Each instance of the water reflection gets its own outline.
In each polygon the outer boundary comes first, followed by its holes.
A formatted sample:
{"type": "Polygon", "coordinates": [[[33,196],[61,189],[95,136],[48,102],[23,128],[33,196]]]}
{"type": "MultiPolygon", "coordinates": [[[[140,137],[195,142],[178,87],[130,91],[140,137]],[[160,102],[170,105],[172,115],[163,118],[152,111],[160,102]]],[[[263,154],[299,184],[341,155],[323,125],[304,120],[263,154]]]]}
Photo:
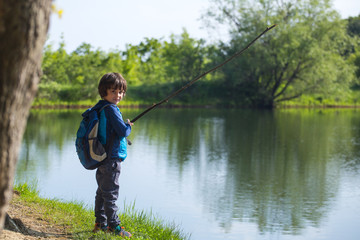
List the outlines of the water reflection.
{"type": "MultiPolygon", "coordinates": [[[[234,223],[253,223],[257,225],[260,234],[272,233],[296,235],[303,235],[302,230],[308,227],[320,228],[323,221],[327,218],[336,202],[343,175],[350,172],[359,180],[360,132],[360,114],[352,110],[337,111],[333,110],[289,110],[267,111],[241,110],[185,109],[158,109],[137,122],[132,135],[134,143],[130,151],[143,151],[151,147],[157,154],[147,154],[147,160],[159,165],[165,161],[165,172],[172,173],[165,176],[180,183],[192,180],[190,188],[194,190],[194,199],[190,199],[194,206],[201,204],[201,208],[214,216],[217,223],[226,233],[232,233],[234,223]]],[[[17,170],[17,179],[21,180],[27,171],[42,173],[47,171],[55,161],[63,161],[64,144],[74,141],[74,132],[80,120],[80,111],[32,111],[24,137],[22,149],[17,170]]],[[[125,110],[124,115],[130,117],[137,114],[139,110],[125,110]]],[[[164,192],[158,194],[160,198],[168,193],[164,192]]]]}
{"type": "Polygon", "coordinates": [[[49,110],[32,110],[29,116],[27,127],[23,137],[23,141],[19,159],[17,166],[17,180],[21,182],[26,179],[26,171],[37,173],[41,172],[46,173],[52,165],[59,161],[62,161],[63,149],[65,143],[74,139],[74,130],[79,122],[81,111],[49,110]]]}
{"type": "Polygon", "coordinates": [[[314,112],[304,114],[257,111],[227,111],[221,112],[199,111],[194,119],[193,111],[180,111],[169,116],[164,112],[149,120],[144,128],[151,142],[156,141],[160,144],[165,144],[168,151],[168,161],[176,161],[180,176],[187,161],[195,161],[197,180],[196,185],[204,204],[210,212],[214,212],[218,221],[222,226],[231,227],[232,220],[245,221],[256,221],[261,232],[270,231],[281,231],[297,234],[301,228],[309,224],[317,226],[331,203],[338,189],[339,166],[340,162],[331,161],[329,157],[336,142],[332,136],[336,133],[330,130],[336,128],[339,119],[320,115],[314,119],[314,112]],[[156,133],[150,132],[158,129],[157,125],[161,125],[161,129],[156,133]]]}

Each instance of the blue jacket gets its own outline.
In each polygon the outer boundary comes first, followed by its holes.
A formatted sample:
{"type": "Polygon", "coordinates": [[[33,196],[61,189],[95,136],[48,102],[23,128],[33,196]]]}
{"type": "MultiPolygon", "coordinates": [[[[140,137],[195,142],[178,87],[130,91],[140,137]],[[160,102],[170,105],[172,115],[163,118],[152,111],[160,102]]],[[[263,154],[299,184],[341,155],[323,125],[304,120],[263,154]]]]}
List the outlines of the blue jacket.
{"type": "MultiPolygon", "coordinates": [[[[126,137],[130,135],[131,130],[131,126],[123,121],[122,115],[118,107],[113,104],[106,107],[100,112],[99,117],[99,122],[98,136],[101,143],[105,146],[109,147],[108,155],[110,152],[110,159],[119,159],[123,162],[127,156],[127,142],[126,137]],[[106,146],[111,143],[111,136],[113,139],[112,146],[106,146]]],[[[92,109],[98,110],[105,105],[111,103],[105,100],[100,100],[92,109]]]]}

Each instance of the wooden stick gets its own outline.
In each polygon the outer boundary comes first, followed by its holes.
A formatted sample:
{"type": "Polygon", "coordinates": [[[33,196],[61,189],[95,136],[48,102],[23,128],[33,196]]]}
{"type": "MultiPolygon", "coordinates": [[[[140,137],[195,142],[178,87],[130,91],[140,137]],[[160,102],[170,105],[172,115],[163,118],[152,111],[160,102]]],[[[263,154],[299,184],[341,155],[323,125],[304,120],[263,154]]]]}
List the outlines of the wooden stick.
{"type": "Polygon", "coordinates": [[[130,121],[133,123],[136,121],[151,110],[160,105],[164,103],[169,101],[169,100],[177,95],[186,89],[200,79],[206,75],[216,70],[240,55],[245,51],[256,41],[263,35],[270,30],[276,26],[276,24],[272,25],[273,26],[268,27],[259,35],[253,40],[244,48],[220,64],[209,70],[200,75],[182,87],[164,99],[157,103],[155,103],[137,116],[133,119],[130,121]]]}

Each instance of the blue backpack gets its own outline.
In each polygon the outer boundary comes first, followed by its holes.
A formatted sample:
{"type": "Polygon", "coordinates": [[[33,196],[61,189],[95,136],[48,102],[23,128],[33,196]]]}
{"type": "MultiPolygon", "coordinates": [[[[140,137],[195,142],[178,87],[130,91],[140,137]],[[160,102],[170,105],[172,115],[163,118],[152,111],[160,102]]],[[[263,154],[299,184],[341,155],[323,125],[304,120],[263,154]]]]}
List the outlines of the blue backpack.
{"type": "Polygon", "coordinates": [[[107,104],[102,107],[98,112],[92,108],[87,109],[82,115],[83,119],[81,122],[77,132],[77,137],[75,143],[77,154],[79,158],[81,163],[86,169],[90,170],[95,169],[101,165],[103,160],[106,159],[107,155],[105,147],[103,146],[98,138],[99,116],[98,116],[101,111],[106,107],[113,104],[107,104]]]}

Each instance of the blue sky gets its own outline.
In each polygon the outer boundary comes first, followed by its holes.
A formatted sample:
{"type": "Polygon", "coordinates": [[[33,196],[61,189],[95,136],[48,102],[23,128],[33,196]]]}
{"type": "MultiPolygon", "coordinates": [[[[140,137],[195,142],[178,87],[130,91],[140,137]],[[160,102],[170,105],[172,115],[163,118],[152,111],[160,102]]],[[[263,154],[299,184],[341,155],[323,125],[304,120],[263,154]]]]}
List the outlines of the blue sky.
{"type": "MultiPolygon", "coordinates": [[[[209,41],[225,38],[225,29],[220,29],[216,32],[212,31],[210,35],[208,30],[202,28],[202,23],[199,18],[209,5],[209,0],[101,0],[56,0],[55,4],[58,8],[63,9],[62,19],[53,13],[51,18],[48,43],[52,43],[55,50],[61,38],[63,35],[67,51],[73,51],[84,42],[89,43],[94,47],[107,51],[113,49],[117,49],[124,50],[126,44],[131,44],[138,45],[145,37],[152,38],[162,38],[166,39],[172,34],[181,34],[184,28],[188,31],[191,37],[196,38],[203,38],[209,41]]],[[[333,0],[334,8],[345,18],[349,16],[358,16],[360,13],[360,0],[333,0]]]]}

